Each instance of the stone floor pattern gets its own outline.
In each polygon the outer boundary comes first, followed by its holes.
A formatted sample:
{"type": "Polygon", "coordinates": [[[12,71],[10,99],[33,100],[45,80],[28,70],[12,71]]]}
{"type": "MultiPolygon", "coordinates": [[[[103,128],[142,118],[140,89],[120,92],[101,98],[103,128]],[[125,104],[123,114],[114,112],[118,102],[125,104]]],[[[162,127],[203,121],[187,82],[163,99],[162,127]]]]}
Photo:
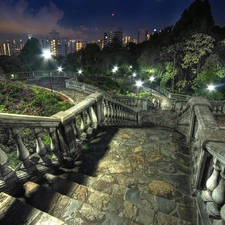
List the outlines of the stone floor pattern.
{"type": "MultiPolygon", "coordinates": [[[[172,112],[159,110],[156,115],[152,114],[145,120],[154,122],[147,125],[150,127],[140,128],[122,128],[110,127],[102,128],[96,138],[90,142],[83,142],[82,147],[83,155],[76,163],[75,167],[70,170],[62,169],[57,175],[48,174],[42,179],[25,183],[24,187],[13,198],[0,192],[0,225],[12,224],[48,225],[58,224],[79,225],[198,225],[196,202],[190,193],[191,162],[188,148],[185,144],[185,137],[174,129],[176,121],[172,112]],[[154,118],[161,113],[165,113],[164,120],[157,123],[154,118]]],[[[81,99],[86,97],[80,94],[81,99]]]]}
{"type": "MultiPolygon", "coordinates": [[[[86,201],[92,204],[99,209],[106,209],[116,214],[124,217],[139,224],[150,225],[190,224],[197,225],[196,207],[194,199],[190,195],[190,165],[189,152],[188,148],[185,144],[184,136],[177,132],[168,129],[157,127],[151,129],[109,128],[99,134],[98,138],[93,141],[90,145],[83,146],[85,154],[85,160],[81,167],[77,167],[77,172],[91,176],[95,176],[90,181],[84,177],[72,173],[69,179],[78,180],[83,180],[84,184],[100,191],[101,199],[97,202],[95,194],[89,196],[86,201]],[[110,195],[114,195],[119,198],[112,202],[102,192],[110,195]]],[[[77,196],[88,196],[88,190],[81,190],[81,193],[77,193],[77,196]]]]}

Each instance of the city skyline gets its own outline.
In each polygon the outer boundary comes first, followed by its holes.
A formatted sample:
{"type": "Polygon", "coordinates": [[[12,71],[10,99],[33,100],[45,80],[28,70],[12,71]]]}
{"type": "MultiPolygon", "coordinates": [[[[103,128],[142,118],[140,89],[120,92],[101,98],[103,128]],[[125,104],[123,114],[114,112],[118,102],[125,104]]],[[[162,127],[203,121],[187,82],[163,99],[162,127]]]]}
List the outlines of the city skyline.
{"type": "MultiPolygon", "coordinates": [[[[112,27],[122,27],[124,36],[131,36],[131,38],[137,38],[138,30],[142,28],[147,28],[152,33],[154,29],[159,30],[163,29],[168,26],[174,25],[180,18],[184,10],[189,7],[194,0],[187,0],[181,2],[180,0],[142,0],[144,1],[111,0],[107,1],[103,0],[88,0],[84,1],[78,0],[74,1],[68,0],[61,1],[61,0],[44,1],[36,0],[0,0],[0,41],[10,38],[24,38],[31,33],[33,37],[42,38],[48,37],[50,31],[55,30],[60,33],[60,37],[66,37],[70,39],[82,38],[85,41],[95,41],[99,39],[103,39],[104,32],[112,27]]],[[[215,24],[225,28],[225,0],[209,0],[215,24]]]]}

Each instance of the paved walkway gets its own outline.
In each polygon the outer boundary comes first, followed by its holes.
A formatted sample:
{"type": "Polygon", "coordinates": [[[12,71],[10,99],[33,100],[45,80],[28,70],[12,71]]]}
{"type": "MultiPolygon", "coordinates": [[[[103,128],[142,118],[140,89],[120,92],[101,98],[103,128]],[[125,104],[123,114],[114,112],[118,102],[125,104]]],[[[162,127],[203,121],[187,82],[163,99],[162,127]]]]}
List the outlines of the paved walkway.
{"type": "MultiPolygon", "coordinates": [[[[91,203],[100,210],[107,208],[113,213],[122,215],[126,218],[134,221],[139,224],[148,225],[190,225],[188,224],[197,225],[197,220],[195,200],[190,196],[190,160],[189,151],[185,144],[184,136],[176,132],[158,127],[152,129],[108,128],[101,132],[96,139],[89,144],[83,145],[84,159],[82,165],[76,167],[74,171],[80,174],[72,172],[67,178],[91,187],[101,192],[89,197],[85,202],[91,203]],[[123,200],[123,211],[119,210],[120,201],[109,202],[102,192],[112,195],[121,196],[123,200]],[[92,177],[83,176],[82,173],[92,177]],[[95,199],[102,199],[96,202],[95,199]]],[[[87,190],[80,188],[75,191],[77,196],[87,196],[87,190]]]]}

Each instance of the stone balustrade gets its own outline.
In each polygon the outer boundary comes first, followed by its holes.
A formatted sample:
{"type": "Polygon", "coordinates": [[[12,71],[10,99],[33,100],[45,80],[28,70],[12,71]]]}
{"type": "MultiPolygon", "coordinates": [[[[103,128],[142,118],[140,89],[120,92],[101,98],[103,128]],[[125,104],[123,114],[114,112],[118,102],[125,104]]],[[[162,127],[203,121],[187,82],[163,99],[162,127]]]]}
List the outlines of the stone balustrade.
{"type": "Polygon", "coordinates": [[[84,139],[91,139],[96,133],[101,126],[119,126],[138,125],[139,121],[138,110],[132,108],[111,98],[106,98],[102,93],[95,93],[90,95],[84,100],[66,111],[62,111],[50,117],[30,116],[0,113],[0,128],[7,129],[12,136],[13,140],[16,144],[17,150],[17,156],[21,163],[21,166],[16,170],[12,169],[8,164],[8,157],[1,142],[0,155],[0,190],[3,191],[8,190],[18,185],[26,180],[37,176],[44,171],[56,170],[57,167],[74,163],[81,152],[81,144],[84,139]],[[28,133],[35,141],[35,153],[32,154],[27,147],[26,137],[24,133],[28,133]],[[43,139],[43,133],[49,137],[51,143],[49,147],[44,144],[43,139]],[[50,152],[54,155],[50,158],[46,152],[50,152]]]}
{"type": "Polygon", "coordinates": [[[19,72],[7,73],[0,75],[1,76],[5,77],[7,79],[11,79],[22,80],[31,79],[37,77],[47,77],[49,76],[49,72],[52,77],[60,77],[58,76],[65,77],[74,77],[74,74],[69,74],[64,72],[60,72],[56,69],[54,70],[48,71],[31,71],[19,72]]]}
{"type": "Polygon", "coordinates": [[[85,93],[88,94],[99,92],[100,92],[104,93],[104,97],[105,96],[108,98],[112,98],[124,104],[133,108],[141,109],[142,110],[146,110],[150,108],[154,108],[156,106],[146,98],[138,98],[134,97],[122,96],[112,95],[106,92],[105,92],[98,88],[91,85],[80,82],[77,81],[72,78],[65,81],[66,83],[66,88],[80,91],[85,93]]]}
{"type": "Polygon", "coordinates": [[[225,177],[224,173],[225,163],[225,144],[224,133],[219,127],[211,110],[212,106],[208,100],[200,97],[190,98],[188,103],[181,112],[179,116],[179,121],[178,130],[184,134],[185,134],[187,143],[189,144],[193,162],[192,175],[191,190],[194,195],[196,195],[199,208],[200,217],[203,224],[215,225],[216,224],[225,224],[225,177]]]}

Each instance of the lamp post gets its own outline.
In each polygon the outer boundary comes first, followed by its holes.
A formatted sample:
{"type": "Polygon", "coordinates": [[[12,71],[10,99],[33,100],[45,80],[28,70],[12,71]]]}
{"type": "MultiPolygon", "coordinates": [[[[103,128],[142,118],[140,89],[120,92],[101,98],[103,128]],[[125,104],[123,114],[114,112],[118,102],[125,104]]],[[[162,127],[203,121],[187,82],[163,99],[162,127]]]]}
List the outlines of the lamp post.
{"type": "Polygon", "coordinates": [[[210,91],[211,91],[215,90],[215,86],[213,85],[208,85],[207,89],[210,91]]]}
{"type": "Polygon", "coordinates": [[[51,93],[52,91],[52,84],[51,77],[50,66],[50,62],[49,61],[51,57],[51,53],[50,50],[44,50],[43,54],[45,59],[47,59],[48,67],[49,77],[50,85],[51,93]]]}
{"type": "Polygon", "coordinates": [[[112,72],[113,74],[118,71],[118,66],[114,66],[112,70],[112,72]]]}
{"type": "Polygon", "coordinates": [[[137,92],[137,96],[138,94],[139,88],[143,85],[143,81],[139,80],[137,82],[136,80],[137,92]]]}
{"type": "Polygon", "coordinates": [[[62,72],[62,67],[60,66],[59,65],[58,70],[59,73],[62,72]]]}
{"type": "MultiPolygon", "coordinates": [[[[154,75],[153,77],[152,75],[149,79],[150,82],[152,83],[155,79],[154,75]]],[[[153,90],[151,86],[151,92],[153,95],[153,90]]]]}

